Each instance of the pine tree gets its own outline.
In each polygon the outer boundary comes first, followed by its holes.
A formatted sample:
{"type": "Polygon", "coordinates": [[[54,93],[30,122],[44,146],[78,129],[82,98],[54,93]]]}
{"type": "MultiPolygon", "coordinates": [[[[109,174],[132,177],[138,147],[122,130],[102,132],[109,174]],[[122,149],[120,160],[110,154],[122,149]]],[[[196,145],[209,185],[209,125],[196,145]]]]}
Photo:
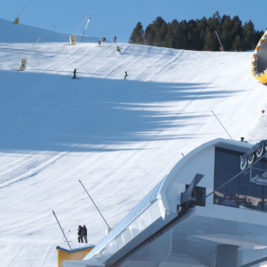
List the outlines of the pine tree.
{"type": "Polygon", "coordinates": [[[215,35],[212,31],[208,29],[206,32],[204,39],[204,50],[211,51],[218,50],[217,47],[218,47],[217,43],[218,41],[216,39],[215,35]]]}
{"type": "Polygon", "coordinates": [[[163,46],[168,30],[167,24],[161,17],[157,17],[155,21],[154,21],[152,25],[152,29],[154,32],[154,34],[153,43],[157,45],[158,46],[163,46]]]}
{"type": "Polygon", "coordinates": [[[204,48],[205,39],[206,31],[208,27],[208,23],[206,17],[203,17],[202,19],[198,21],[197,26],[198,29],[197,30],[199,35],[200,41],[201,42],[200,45],[199,50],[203,50],[204,48]]]}
{"type": "Polygon", "coordinates": [[[135,43],[142,44],[145,42],[150,45],[182,49],[218,51],[220,45],[216,37],[215,32],[216,31],[220,37],[225,50],[228,51],[234,50],[235,51],[240,51],[254,49],[263,32],[255,31],[253,23],[250,21],[244,24],[244,27],[238,16],[232,18],[227,15],[220,16],[219,12],[215,12],[212,17],[208,18],[204,17],[199,20],[180,21],[174,20],[170,23],[166,23],[161,17],[157,17],[155,21],[148,25],[145,30],[145,35],[141,22],[137,23],[136,27],[135,27],[129,40],[130,43],[135,43]]]}
{"type": "Polygon", "coordinates": [[[133,31],[129,40],[129,43],[142,44],[144,44],[145,43],[144,38],[144,32],[143,27],[141,22],[138,22],[136,26],[133,31]]]}
{"type": "Polygon", "coordinates": [[[168,31],[166,35],[164,45],[165,47],[174,48],[178,48],[178,38],[177,40],[178,30],[179,24],[177,20],[173,20],[170,24],[167,25],[168,31]]]}
{"type": "Polygon", "coordinates": [[[187,23],[186,27],[187,35],[186,45],[186,49],[196,50],[200,50],[202,45],[201,42],[200,36],[198,31],[197,22],[193,20],[191,20],[187,23]]]}
{"type": "Polygon", "coordinates": [[[242,46],[241,42],[241,38],[240,35],[237,35],[235,38],[234,42],[233,43],[232,47],[234,51],[240,51],[240,50],[242,46]]]}
{"type": "Polygon", "coordinates": [[[145,32],[145,39],[148,45],[157,45],[154,43],[155,33],[153,29],[153,25],[151,24],[149,24],[146,29],[145,32]]]}
{"type": "Polygon", "coordinates": [[[225,50],[230,51],[232,47],[233,37],[231,33],[232,33],[232,22],[230,16],[223,16],[222,23],[222,29],[221,40],[223,44],[225,50]]]}
{"type": "Polygon", "coordinates": [[[259,39],[257,35],[257,32],[255,32],[253,23],[250,21],[246,23],[245,23],[243,28],[244,42],[243,49],[245,50],[249,50],[254,49],[259,39]]]}

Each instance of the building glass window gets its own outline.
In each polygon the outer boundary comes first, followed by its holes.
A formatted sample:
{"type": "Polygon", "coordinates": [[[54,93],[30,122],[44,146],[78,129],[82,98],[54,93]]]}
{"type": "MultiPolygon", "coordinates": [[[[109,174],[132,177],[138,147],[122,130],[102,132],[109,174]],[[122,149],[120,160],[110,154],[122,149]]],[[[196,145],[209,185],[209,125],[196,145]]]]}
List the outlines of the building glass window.
{"type": "Polygon", "coordinates": [[[258,185],[254,183],[250,182],[250,179],[249,170],[242,175],[238,178],[239,180],[239,192],[238,190],[239,198],[239,207],[246,208],[256,209],[261,210],[263,209],[263,187],[262,185],[258,185]]]}
{"type": "Polygon", "coordinates": [[[215,154],[214,193],[214,203],[217,204],[228,206],[261,210],[267,211],[267,186],[262,185],[254,183],[250,181],[250,177],[253,177],[257,175],[262,175],[267,169],[267,163],[266,159],[263,159],[254,166],[253,166],[251,174],[249,169],[240,175],[235,179],[231,182],[227,183],[231,178],[240,172],[240,157],[241,153],[234,151],[221,148],[215,148],[215,154]],[[225,185],[223,184],[228,183],[225,185]]]}
{"type": "Polygon", "coordinates": [[[228,206],[239,207],[238,200],[238,179],[236,179],[224,186],[225,183],[232,177],[239,172],[239,160],[240,154],[235,152],[229,153],[229,150],[222,149],[220,148],[216,148],[215,153],[215,176],[214,187],[215,191],[214,198],[214,203],[228,206]]]}

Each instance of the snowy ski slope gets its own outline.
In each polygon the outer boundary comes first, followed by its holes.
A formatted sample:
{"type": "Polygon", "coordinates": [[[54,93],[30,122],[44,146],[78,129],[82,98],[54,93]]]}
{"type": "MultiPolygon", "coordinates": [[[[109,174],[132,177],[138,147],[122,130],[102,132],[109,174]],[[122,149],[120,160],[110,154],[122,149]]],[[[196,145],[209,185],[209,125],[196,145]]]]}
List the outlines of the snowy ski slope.
{"type": "Polygon", "coordinates": [[[2,37],[0,45],[0,224],[1,266],[23,267],[56,266],[56,245],[67,247],[52,214],[52,208],[56,212],[72,247],[77,247],[77,225],[87,224],[89,243],[95,243],[103,237],[106,227],[77,180],[81,179],[112,227],[166,175],[181,157],[204,142],[219,137],[228,138],[227,134],[213,116],[211,110],[215,112],[234,139],[239,140],[240,136],[255,142],[266,137],[266,115],[260,112],[267,107],[267,88],[256,81],[250,73],[251,52],[198,52],[124,44],[118,44],[122,49],[122,54],[115,53],[115,44],[108,43],[100,47],[95,43],[80,43],[71,47],[67,42],[53,43],[51,34],[47,43],[23,42],[23,36],[31,36],[31,28],[21,28],[21,35],[14,43],[10,36],[14,34],[14,25],[5,28],[0,20],[0,28],[5,30],[6,38],[2,37]],[[21,57],[27,57],[28,64],[25,72],[16,71],[21,57]],[[77,68],[78,80],[71,80],[73,68],[77,68]],[[123,80],[125,69],[128,73],[128,80],[123,80]]]}

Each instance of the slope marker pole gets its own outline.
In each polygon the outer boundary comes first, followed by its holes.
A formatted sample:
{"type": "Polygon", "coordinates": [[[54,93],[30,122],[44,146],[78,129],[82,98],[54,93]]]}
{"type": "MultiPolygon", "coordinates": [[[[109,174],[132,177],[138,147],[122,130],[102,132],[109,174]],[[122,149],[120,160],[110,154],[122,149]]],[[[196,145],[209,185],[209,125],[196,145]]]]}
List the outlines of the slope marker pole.
{"type": "Polygon", "coordinates": [[[19,12],[17,16],[18,19],[22,14],[25,8],[26,8],[25,4],[23,7],[19,12]]]}
{"type": "Polygon", "coordinates": [[[223,51],[224,51],[224,48],[222,44],[219,36],[216,30],[215,29],[215,33],[217,38],[220,45],[220,50],[223,51]]]}
{"type": "Polygon", "coordinates": [[[63,235],[68,245],[70,250],[71,250],[71,247],[68,240],[67,239],[67,238],[63,230],[57,217],[53,209],[52,212],[56,220],[63,235]]]}
{"type": "Polygon", "coordinates": [[[83,42],[84,36],[89,24],[91,20],[90,17],[88,17],[87,22],[85,26],[84,30],[81,41],[83,42]]]}
{"type": "Polygon", "coordinates": [[[212,113],[217,120],[223,128],[229,137],[233,140],[233,139],[222,123],[216,115],[212,109],[211,111],[212,113]]]}
{"type": "Polygon", "coordinates": [[[82,180],[78,180],[84,189],[90,199],[100,215],[107,226],[108,227],[108,231],[112,230],[111,229],[111,228],[107,222],[99,209],[90,195],[85,187],[81,181],[82,180]]]}

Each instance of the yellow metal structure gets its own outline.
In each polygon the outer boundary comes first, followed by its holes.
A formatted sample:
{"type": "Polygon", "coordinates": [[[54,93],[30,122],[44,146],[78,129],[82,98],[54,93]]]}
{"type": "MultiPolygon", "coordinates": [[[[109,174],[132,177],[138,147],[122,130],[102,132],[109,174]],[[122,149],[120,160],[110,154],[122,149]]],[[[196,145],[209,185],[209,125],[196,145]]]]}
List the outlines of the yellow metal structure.
{"type": "Polygon", "coordinates": [[[63,261],[68,260],[81,260],[92,250],[94,246],[91,246],[80,248],[69,250],[62,248],[58,246],[56,249],[57,249],[58,255],[58,267],[63,267],[63,261]]]}
{"type": "Polygon", "coordinates": [[[70,45],[76,45],[76,35],[70,35],[69,37],[70,45]]]}
{"type": "Polygon", "coordinates": [[[263,84],[267,85],[267,63],[266,65],[267,59],[267,31],[266,31],[259,41],[257,45],[253,54],[251,67],[253,76],[259,81],[263,84]]]}
{"type": "Polygon", "coordinates": [[[14,21],[14,24],[19,24],[20,19],[17,17],[16,17],[14,21]]]}

